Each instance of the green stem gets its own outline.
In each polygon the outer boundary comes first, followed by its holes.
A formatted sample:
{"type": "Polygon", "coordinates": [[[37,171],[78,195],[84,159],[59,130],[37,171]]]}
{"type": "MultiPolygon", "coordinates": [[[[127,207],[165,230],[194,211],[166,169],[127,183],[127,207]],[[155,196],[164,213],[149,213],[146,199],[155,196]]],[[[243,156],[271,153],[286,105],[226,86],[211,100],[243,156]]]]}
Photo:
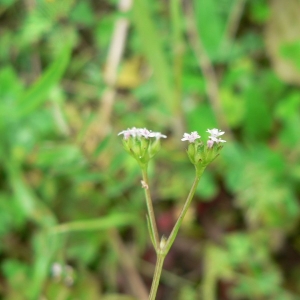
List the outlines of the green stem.
{"type": "Polygon", "coordinates": [[[169,251],[177,235],[179,229],[186,213],[190,205],[194,195],[202,174],[204,170],[204,167],[202,171],[197,170],[195,179],[194,180],[193,184],[190,191],[183,208],[182,209],[177,221],[169,237],[163,250],[166,255],[169,251]]]}
{"type": "Polygon", "coordinates": [[[158,253],[157,258],[154,275],[151,288],[150,294],[149,296],[149,300],[155,300],[159,283],[161,275],[163,265],[165,257],[165,255],[161,253],[158,253]]]}
{"type": "Polygon", "coordinates": [[[153,209],[152,202],[149,190],[149,182],[147,173],[147,169],[146,167],[142,169],[144,183],[146,184],[145,190],[146,200],[148,211],[151,229],[153,235],[154,245],[157,254],[157,258],[154,275],[150,292],[149,300],[155,300],[163,266],[164,260],[172,245],[176,237],[184,217],[190,205],[203,172],[205,168],[200,169],[196,169],[196,175],[192,186],[183,208],[177,221],[168,239],[164,245],[163,241],[160,243],[153,209]]]}
{"type": "Polygon", "coordinates": [[[143,167],[142,170],[143,180],[146,185],[145,189],[144,187],[147,207],[149,218],[150,223],[153,236],[155,250],[158,252],[160,243],[159,238],[157,227],[154,213],[153,206],[150,193],[149,186],[149,182],[147,170],[147,167],[143,167]]]}

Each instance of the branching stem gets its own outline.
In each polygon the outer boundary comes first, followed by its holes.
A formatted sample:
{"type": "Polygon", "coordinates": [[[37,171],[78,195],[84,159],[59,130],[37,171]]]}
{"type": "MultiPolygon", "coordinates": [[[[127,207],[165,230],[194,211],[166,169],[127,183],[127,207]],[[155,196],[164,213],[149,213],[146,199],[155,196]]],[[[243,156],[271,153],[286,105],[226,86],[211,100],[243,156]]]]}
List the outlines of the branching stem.
{"type": "Polygon", "coordinates": [[[147,187],[145,190],[146,200],[149,217],[152,234],[154,241],[153,241],[155,249],[157,254],[157,258],[153,280],[149,297],[149,300],[155,300],[163,266],[163,263],[165,258],[174,242],[185,215],[190,205],[205,167],[202,169],[196,171],[196,175],[192,186],[184,205],[176,223],[169,237],[166,241],[163,240],[160,242],[155,219],[151,198],[149,190],[149,182],[147,172],[147,168],[143,168],[143,180],[147,187]]]}

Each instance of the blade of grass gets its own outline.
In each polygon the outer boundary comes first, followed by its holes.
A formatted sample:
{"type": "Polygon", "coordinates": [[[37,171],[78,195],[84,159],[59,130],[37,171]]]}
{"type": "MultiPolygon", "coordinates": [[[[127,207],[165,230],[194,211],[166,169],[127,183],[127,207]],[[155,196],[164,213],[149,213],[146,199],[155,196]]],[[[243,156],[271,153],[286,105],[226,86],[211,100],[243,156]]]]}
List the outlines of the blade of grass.
{"type": "Polygon", "coordinates": [[[36,82],[27,90],[19,100],[18,111],[19,116],[24,116],[32,112],[47,100],[47,96],[53,86],[59,81],[67,67],[70,58],[71,50],[71,46],[67,43],[64,47],[61,52],[56,59],[48,68],[36,82]]]}
{"type": "Polygon", "coordinates": [[[103,216],[97,219],[80,221],[76,221],[58,225],[50,229],[50,234],[57,234],[73,232],[93,230],[106,230],[112,228],[121,227],[133,224],[137,221],[137,217],[133,214],[125,213],[113,213],[107,216],[103,216]]]}
{"type": "Polygon", "coordinates": [[[172,84],[171,69],[167,62],[167,58],[163,50],[162,42],[154,23],[153,18],[150,14],[145,4],[145,0],[136,0],[133,4],[133,10],[132,19],[140,39],[142,49],[153,69],[154,80],[157,88],[157,92],[163,104],[163,108],[166,114],[174,115],[174,111],[176,111],[177,103],[173,100],[175,99],[173,89],[175,84],[172,84]]]}

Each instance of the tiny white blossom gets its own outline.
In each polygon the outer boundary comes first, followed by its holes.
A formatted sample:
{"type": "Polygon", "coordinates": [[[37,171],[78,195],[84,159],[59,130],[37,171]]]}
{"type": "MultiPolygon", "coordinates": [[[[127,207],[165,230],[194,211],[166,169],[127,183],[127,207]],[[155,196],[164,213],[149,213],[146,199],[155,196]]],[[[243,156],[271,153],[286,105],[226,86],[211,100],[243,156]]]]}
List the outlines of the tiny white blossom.
{"type": "Polygon", "coordinates": [[[189,141],[191,143],[195,141],[197,139],[202,137],[197,133],[199,132],[195,131],[193,132],[190,133],[192,134],[184,133],[182,140],[181,138],[181,141],[189,141]]]}
{"type": "Polygon", "coordinates": [[[144,128],[142,129],[138,129],[138,131],[140,134],[142,136],[148,139],[150,136],[151,138],[151,131],[147,130],[149,129],[144,128]]]}
{"type": "MultiPolygon", "coordinates": [[[[222,135],[226,132],[224,132],[215,128],[213,129],[208,129],[206,132],[210,133],[209,139],[213,142],[219,143],[223,143],[227,141],[221,139],[221,138],[218,137],[222,135]]],[[[212,146],[210,142],[210,147],[212,147],[212,146]]]]}
{"type": "Polygon", "coordinates": [[[119,135],[123,134],[124,138],[124,139],[128,139],[131,135],[133,137],[139,136],[141,135],[139,131],[140,130],[134,127],[130,129],[129,127],[127,130],[124,130],[118,133],[118,135],[119,135]]]}
{"type": "Polygon", "coordinates": [[[128,139],[129,138],[131,134],[129,128],[128,130],[124,130],[118,133],[118,135],[124,134],[123,135],[124,139],[128,139]]]}
{"type": "Polygon", "coordinates": [[[168,136],[162,134],[159,132],[152,132],[152,131],[145,128],[138,128],[132,127],[134,128],[129,128],[126,130],[124,130],[117,134],[119,135],[123,134],[123,136],[125,140],[129,138],[130,136],[133,137],[144,137],[147,139],[150,137],[155,137],[156,139],[165,138],[168,136]]]}
{"type": "Polygon", "coordinates": [[[139,131],[139,129],[134,127],[130,129],[128,129],[129,132],[132,137],[140,136],[139,131]]]}
{"type": "Polygon", "coordinates": [[[215,138],[220,136],[224,134],[226,132],[222,132],[222,131],[215,128],[213,129],[208,129],[206,132],[210,133],[211,136],[209,137],[215,137],[215,138]]]}
{"type": "Polygon", "coordinates": [[[157,139],[163,138],[167,138],[167,136],[162,134],[159,132],[151,132],[149,136],[151,137],[155,137],[157,139]]]}

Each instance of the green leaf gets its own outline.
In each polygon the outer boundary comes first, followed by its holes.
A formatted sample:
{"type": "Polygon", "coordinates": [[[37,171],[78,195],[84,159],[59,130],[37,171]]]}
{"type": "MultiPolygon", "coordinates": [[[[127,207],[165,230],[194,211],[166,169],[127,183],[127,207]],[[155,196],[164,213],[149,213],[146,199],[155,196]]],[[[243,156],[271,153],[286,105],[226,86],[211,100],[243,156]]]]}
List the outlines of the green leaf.
{"type": "Polygon", "coordinates": [[[262,24],[266,22],[270,16],[270,6],[268,2],[269,1],[263,0],[251,0],[253,1],[249,1],[250,8],[250,12],[251,18],[252,19],[257,22],[257,23],[262,24]]]}
{"type": "Polygon", "coordinates": [[[1,69],[0,74],[0,114],[0,127],[4,127],[4,129],[16,120],[17,117],[16,112],[16,100],[24,93],[24,89],[19,80],[15,71],[10,65],[1,69]]]}
{"type": "Polygon", "coordinates": [[[51,64],[48,68],[33,86],[30,87],[19,100],[18,112],[19,116],[24,116],[29,114],[36,109],[47,100],[49,93],[54,86],[59,81],[67,67],[70,57],[71,52],[71,48],[68,43],[62,50],[55,61],[51,64]]]}
{"type": "Polygon", "coordinates": [[[299,57],[300,45],[300,41],[298,40],[295,41],[283,44],[280,48],[280,52],[281,56],[288,60],[300,71],[300,61],[299,57]]]}
{"type": "Polygon", "coordinates": [[[270,108],[266,100],[266,96],[263,90],[256,86],[253,80],[251,87],[250,85],[245,94],[246,99],[245,108],[245,114],[244,129],[245,137],[249,140],[253,141],[254,140],[261,140],[267,138],[271,130],[272,124],[272,116],[270,112],[270,108]]]}
{"type": "Polygon", "coordinates": [[[230,127],[235,128],[239,126],[243,121],[243,119],[245,112],[245,104],[242,97],[239,96],[234,93],[233,89],[231,89],[223,88],[221,91],[222,107],[227,120],[230,127]]]}
{"type": "Polygon", "coordinates": [[[73,9],[71,13],[70,18],[73,22],[77,22],[82,24],[88,26],[92,25],[94,21],[94,16],[93,11],[91,6],[88,2],[82,1],[81,1],[77,3],[77,4],[73,9]]]}
{"type": "Polygon", "coordinates": [[[1,0],[0,3],[1,6],[9,7],[10,6],[16,2],[16,0],[1,0]]]}
{"type": "MultiPolygon", "coordinates": [[[[6,259],[1,265],[1,270],[5,277],[10,288],[17,290],[24,289],[25,285],[29,282],[27,282],[28,271],[29,267],[25,263],[15,259],[11,258],[12,259],[6,259]]],[[[21,298],[16,298],[19,299],[21,298]]]]}

